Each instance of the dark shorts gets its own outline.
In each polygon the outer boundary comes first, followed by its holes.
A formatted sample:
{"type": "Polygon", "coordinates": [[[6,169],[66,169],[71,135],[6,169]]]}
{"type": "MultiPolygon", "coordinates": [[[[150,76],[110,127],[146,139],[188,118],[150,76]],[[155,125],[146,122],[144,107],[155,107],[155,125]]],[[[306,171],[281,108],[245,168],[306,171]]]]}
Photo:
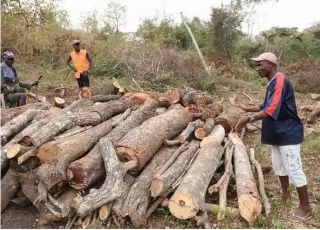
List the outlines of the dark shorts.
{"type": "Polygon", "coordinates": [[[13,107],[21,106],[26,104],[26,97],[25,95],[21,95],[15,94],[18,93],[24,93],[26,92],[24,88],[20,88],[15,92],[17,93],[9,93],[5,94],[4,98],[7,103],[8,103],[10,108],[15,108],[13,107]]]}
{"type": "Polygon", "coordinates": [[[80,78],[77,78],[77,80],[79,88],[88,87],[90,87],[89,80],[89,75],[87,71],[83,72],[81,75],[80,73],[80,78]]]}

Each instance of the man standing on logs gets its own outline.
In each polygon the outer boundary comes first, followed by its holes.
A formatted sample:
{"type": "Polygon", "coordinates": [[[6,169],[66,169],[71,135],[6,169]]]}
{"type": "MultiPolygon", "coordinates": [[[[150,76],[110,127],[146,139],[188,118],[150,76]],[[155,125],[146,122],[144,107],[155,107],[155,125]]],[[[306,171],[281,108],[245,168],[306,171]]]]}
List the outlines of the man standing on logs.
{"type": "Polygon", "coordinates": [[[30,83],[19,81],[16,69],[13,66],[13,65],[15,58],[13,53],[9,51],[5,51],[2,55],[3,62],[1,64],[1,93],[5,94],[4,95],[4,98],[7,103],[9,103],[9,107],[11,108],[24,105],[26,104],[26,100],[25,89],[23,88],[30,90],[32,86],[34,86],[38,85],[38,81],[37,81],[30,83]]]}
{"type": "Polygon", "coordinates": [[[74,50],[70,55],[67,61],[67,65],[75,72],[75,77],[78,83],[80,89],[84,87],[90,87],[89,80],[90,70],[92,66],[92,60],[88,53],[85,49],[80,49],[80,41],[78,40],[74,40],[73,43],[74,50]],[[70,62],[72,60],[74,64],[74,66],[71,65],[70,62]]]}
{"type": "Polygon", "coordinates": [[[282,196],[285,201],[290,198],[289,187],[289,179],[297,189],[300,201],[299,207],[294,211],[294,219],[304,220],[311,216],[311,208],[309,203],[306,177],[302,169],[302,165],[300,151],[303,140],[303,125],[297,114],[294,92],[294,89],[291,83],[285,75],[277,72],[277,57],[272,53],[264,53],[256,58],[252,58],[256,66],[256,70],[261,77],[266,77],[269,81],[267,88],[266,96],[264,102],[258,106],[250,107],[240,105],[239,107],[246,112],[257,112],[250,116],[241,117],[235,129],[238,133],[247,123],[262,119],[261,140],[263,144],[271,145],[272,149],[272,162],[274,171],[279,177],[282,189],[282,196]]]}

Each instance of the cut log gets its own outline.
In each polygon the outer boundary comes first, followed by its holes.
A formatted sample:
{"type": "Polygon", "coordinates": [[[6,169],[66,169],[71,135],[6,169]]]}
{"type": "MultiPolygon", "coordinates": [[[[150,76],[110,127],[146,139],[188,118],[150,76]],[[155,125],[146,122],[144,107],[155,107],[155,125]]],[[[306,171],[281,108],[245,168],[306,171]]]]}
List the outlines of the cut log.
{"type": "Polygon", "coordinates": [[[82,127],[78,126],[74,126],[74,127],[60,135],[55,137],[54,139],[56,140],[60,140],[74,135],[82,132],[91,128],[93,127],[91,126],[86,126],[82,127]]]}
{"type": "Polygon", "coordinates": [[[30,149],[28,152],[27,152],[18,157],[17,161],[18,165],[20,165],[25,162],[31,157],[36,156],[36,153],[39,151],[35,148],[30,149]]]}
{"type": "Polygon", "coordinates": [[[115,88],[115,90],[116,94],[121,95],[123,95],[125,92],[125,88],[120,85],[119,82],[115,81],[114,80],[113,85],[115,88]]]}
{"type": "Polygon", "coordinates": [[[1,127],[1,141],[2,145],[5,145],[8,141],[9,138],[13,135],[19,132],[26,127],[37,114],[37,110],[35,109],[29,109],[23,113],[13,118],[12,120],[1,127]]]}
{"type": "Polygon", "coordinates": [[[172,102],[166,97],[161,96],[156,99],[156,100],[158,104],[160,107],[169,108],[172,104],[172,102]]]}
{"type": "Polygon", "coordinates": [[[149,190],[151,183],[153,175],[157,172],[176,150],[176,147],[162,147],[157,153],[151,160],[145,168],[137,178],[131,187],[128,193],[125,201],[123,206],[122,215],[123,216],[129,215],[132,222],[136,227],[146,223],[147,218],[146,217],[147,212],[149,204],[151,199],[150,194],[150,190],[149,190]]]}
{"type": "Polygon", "coordinates": [[[90,99],[92,94],[91,89],[88,87],[82,87],[79,91],[79,95],[78,93],[79,99],[90,99]]]}
{"type": "Polygon", "coordinates": [[[248,155],[247,154],[246,149],[240,138],[235,134],[232,133],[228,136],[235,146],[234,158],[237,193],[240,214],[246,221],[250,223],[256,220],[257,217],[261,214],[262,208],[262,203],[261,205],[258,189],[251,168],[248,155]]]}
{"type": "Polygon", "coordinates": [[[189,112],[193,114],[193,116],[197,118],[201,118],[203,110],[203,108],[197,105],[191,104],[187,107],[189,111],[189,112]]]}
{"type": "Polygon", "coordinates": [[[215,124],[219,124],[223,126],[226,132],[226,134],[230,134],[229,133],[234,131],[235,129],[236,124],[237,124],[240,117],[236,115],[228,114],[222,114],[215,118],[215,124]]]}
{"type": "Polygon", "coordinates": [[[240,216],[239,211],[238,209],[229,207],[222,208],[218,205],[215,204],[205,203],[204,208],[204,210],[208,212],[209,213],[215,214],[218,213],[223,213],[228,216],[234,217],[238,217],[240,216]]]}
{"type": "Polygon", "coordinates": [[[144,93],[134,93],[129,96],[129,97],[133,102],[136,105],[140,105],[144,104],[146,100],[150,99],[150,96],[148,94],[144,93]]]}
{"type": "Polygon", "coordinates": [[[93,96],[89,99],[91,100],[95,103],[96,102],[108,102],[113,100],[117,100],[121,98],[120,97],[119,95],[97,95],[93,96]]]}
{"type": "Polygon", "coordinates": [[[106,177],[103,185],[98,189],[91,189],[88,195],[81,197],[77,197],[74,201],[74,208],[78,215],[82,217],[95,210],[103,205],[108,203],[120,197],[123,193],[124,183],[123,178],[126,172],[132,167],[131,162],[128,162],[125,164],[120,163],[114,148],[111,141],[104,137],[99,141],[99,145],[104,162],[105,166],[106,173],[106,177]]]}
{"type": "Polygon", "coordinates": [[[168,110],[166,108],[162,107],[158,108],[157,108],[155,112],[156,115],[159,115],[164,113],[168,110]]]}
{"type": "Polygon", "coordinates": [[[32,147],[26,147],[19,144],[14,144],[9,150],[8,149],[7,158],[10,159],[18,157],[30,150],[34,148],[32,147]]]}
{"type": "Polygon", "coordinates": [[[118,115],[120,115],[120,117],[116,117],[116,116],[111,118],[110,121],[112,125],[113,129],[115,127],[126,119],[131,115],[132,110],[133,109],[129,108],[123,113],[118,115]]]}
{"type": "Polygon", "coordinates": [[[212,118],[208,118],[205,122],[203,126],[196,129],[194,135],[195,133],[195,137],[199,140],[203,140],[207,135],[211,133],[213,129],[215,124],[214,125],[214,120],[212,118]]]}
{"type": "Polygon", "coordinates": [[[72,103],[63,109],[62,112],[67,113],[65,112],[72,111],[70,112],[75,112],[79,111],[83,109],[87,109],[88,107],[93,105],[93,102],[90,100],[84,99],[81,99],[77,100],[72,103]]]}
{"type": "Polygon", "coordinates": [[[315,110],[308,114],[307,118],[307,122],[311,124],[316,123],[318,117],[320,117],[320,109],[316,110],[315,110]]]}
{"type": "Polygon", "coordinates": [[[223,154],[223,150],[221,146],[221,143],[225,135],[225,130],[221,125],[217,125],[213,130],[210,135],[211,139],[204,144],[201,148],[199,153],[197,157],[186,174],[179,186],[170,200],[169,205],[169,209],[172,214],[176,217],[180,219],[188,219],[193,217],[197,214],[200,209],[203,209],[205,202],[205,196],[207,188],[211,180],[223,154]]]}
{"type": "Polygon", "coordinates": [[[253,148],[250,148],[249,152],[250,154],[250,160],[251,162],[254,166],[256,170],[258,175],[259,187],[259,192],[264,205],[265,212],[268,216],[271,212],[271,206],[265,191],[264,180],[263,172],[261,166],[259,162],[255,159],[254,150],[253,148]]]}
{"type": "Polygon", "coordinates": [[[195,91],[191,91],[184,96],[182,100],[182,103],[185,107],[189,105],[190,104],[194,104],[203,107],[206,105],[206,96],[203,94],[195,91]]]}
{"type": "Polygon", "coordinates": [[[110,207],[111,205],[109,204],[105,204],[107,205],[102,205],[104,206],[100,207],[99,212],[99,219],[102,221],[104,221],[110,216],[111,212],[111,207],[110,207]]]}
{"type": "Polygon", "coordinates": [[[94,112],[88,111],[82,111],[74,114],[75,116],[75,125],[80,126],[94,126],[101,123],[102,121],[101,115],[97,112],[93,111],[94,112]]]}
{"type": "Polygon", "coordinates": [[[181,98],[180,94],[177,90],[171,89],[164,93],[164,97],[168,98],[171,103],[172,104],[176,104],[180,102],[181,98]]]}
{"type": "Polygon", "coordinates": [[[194,140],[188,145],[188,149],[187,149],[179,155],[175,161],[168,167],[168,169],[163,172],[158,171],[156,175],[154,176],[150,189],[152,198],[153,197],[157,197],[163,194],[168,190],[184,171],[184,170],[193,156],[199,148],[199,142],[194,140]]]}
{"type": "Polygon", "coordinates": [[[191,120],[192,116],[187,109],[183,108],[170,110],[165,113],[149,119],[143,123],[138,127],[135,128],[123,137],[118,144],[117,153],[119,157],[122,162],[130,161],[132,160],[138,162],[138,167],[134,170],[130,173],[137,173],[150,159],[162,145],[164,140],[173,138],[175,136],[183,130],[191,120]]]}
{"type": "Polygon", "coordinates": [[[185,130],[183,130],[181,134],[178,137],[179,141],[181,144],[188,140],[192,137],[194,130],[202,126],[203,124],[203,122],[202,121],[198,119],[199,120],[194,121],[189,123],[185,130]]]}
{"type": "Polygon", "coordinates": [[[51,111],[49,112],[53,114],[54,113],[59,113],[63,110],[61,108],[57,107],[51,107],[49,111],[51,111]]]}
{"type": "Polygon", "coordinates": [[[123,192],[121,196],[117,199],[114,202],[112,206],[112,210],[116,215],[120,217],[122,213],[124,203],[130,189],[135,180],[135,178],[129,174],[126,174],[124,178],[124,183],[123,192]]]}
{"type": "Polygon", "coordinates": [[[320,100],[320,94],[310,94],[311,99],[314,100],[320,100]]]}
{"type": "Polygon", "coordinates": [[[99,146],[97,143],[90,151],[87,155],[71,163],[68,167],[67,171],[67,175],[68,181],[70,186],[78,190],[83,190],[93,185],[103,178],[105,177],[105,169],[103,164],[103,160],[101,155],[99,146]]]}
{"type": "Polygon", "coordinates": [[[48,103],[34,103],[30,104],[27,104],[23,106],[7,109],[2,109],[1,112],[1,125],[3,125],[7,122],[11,120],[15,117],[31,109],[46,110],[51,109],[49,108],[53,106],[52,105],[48,103]]]}
{"type": "Polygon", "coordinates": [[[54,99],[55,103],[55,106],[62,109],[66,107],[66,103],[64,99],[59,97],[55,97],[54,99]]]}
{"type": "Polygon", "coordinates": [[[64,87],[60,89],[59,97],[60,96],[62,98],[64,98],[66,91],[66,87],[65,89],[64,87]]]}
{"type": "Polygon", "coordinates": [[[165,140],[164,143],[166,146],[171,146],[180,145],[181,144],[179,140],[165,140]]]}
{"type": "Polygon", "coordinates": [[[10,169],[9,169],[1,181],[1,213],[3,213],[3,212],[9,203],[10,201],[15,195],[18,191],[20,187],[20,184],[18,179],[18,175],[10,169]]]}
{"type": "Polygon", "coordinates": [[[209,118],[215,119],[222,111],[222,103],[220,102],[215,102],[217,103],[210,104],[204,107],[202,112],[201,119],[202,121],[206,121],[209,118]]]}
{"type": "Polygon", "coordinates": [[[107,134],[112,128],[111,123],[107,121],[103,123],[83,132],[79,134],[74,135],[60,143],[50,142],[41,146],[39,150],[38,156],[42,162],[48,162],[45,164],[41,165],[37,173],[37,174],[41,180],[45,185],[48,191],[52,192],[57,190],[57,187],[61,186],[67,182],[67,176],[66,174],[68,165],[73,161],[77,159],[86,153],[99,139],[107,134]],[[52,160],[49,163],[50,156],[52,160]]]}

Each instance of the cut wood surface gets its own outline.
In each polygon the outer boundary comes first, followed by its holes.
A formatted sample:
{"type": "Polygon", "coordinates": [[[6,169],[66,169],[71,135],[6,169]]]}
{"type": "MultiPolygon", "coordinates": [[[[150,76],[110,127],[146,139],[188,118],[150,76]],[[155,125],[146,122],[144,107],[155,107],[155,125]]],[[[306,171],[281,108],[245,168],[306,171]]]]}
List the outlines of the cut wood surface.
{"type": "Polygon", "coordinates": [[[251,147],[249,151],[250,155],[250,160],[252,164],[253,164],[256,171],[257,171],[259,184],[259,191],[261,198],[262,199],[265,211],[265,215],[266,213],[267,215],[271,213],[271,206],[265,191],[264,178],[262,169],[260,164],[255,158],[254,149],[252,148],[251,147]]]}
{"type": "Polygon", "coordinates": [[[209,118],[215,119],[222,111],[222,103],[220,102],[216,102],[212,104],[210,104],[205,106],[202,111],[201,118],[202,121],[206,121],[209,118]]]}
{"type": "Polygon", "coordinates": [[[210,118],[208,118],[205,122],[203,126],[202,127],[198,127],[195,131],[195,137],[199,140],[203,140],[207,135],[211,133],[213,129],[215,124],[214,123],[214,119],[210,118]]]}
{"type": "Polygon", "coordinates": [[[15,117],[25,112],[30,109],[45,110],[49,110],[52,105],[48,103],[33,103],[31,104],[27,104],[23,106],[7,109],[2,109],[1,112],[1,125],[3,125],[7,122],[11,120],[15,117]]]}
{"type": "MultiPolygon", "coordinates": [[[[184,171],[184,170],[193,156],[199,148],[199,142],[194,140],[187,146],[187,147],[172,163],[167,169],[162,172],[158,171],[154,177],[150,188],[151,194],[152,197],[156,197],[161,195],[168,191],[169,189],[184,171]]],[[[166,163],[169,162],[168,160],[166,163]]]]}
{"type": "Polygon", "coordinates": [[[144,104],[146,100],[150,99],[150,96],[146,93],[134,93],[129,96],[129,97],[133,102],[136,105],[140,105],[144,104]]]}
{"type": "Polygon", "coordinates": [[[17,159],[17,161],[18,165],[19,165],[25,162],[31,157],[36,156],[36,155],[38,151],[38,149],[36,148],[31,148],[30,150],[24,153],[20,156],[17,159]]]}
{"type": "Polygon", "coordinates": [[[51,107],[49,111],[51,112],[49,113],[59,113],[63,110],[59,107],[54,106],[56,107],[51,107]]]}
{"type": "Polygon", "coordinates": [[[3,212],[9,203],[12,198],[14,198],[15,195],[18,191],[20,187],[20,184],[18,179],[18,175],[10,169],[9,169],[5,175],[1,180],[1,213],[3,212]]]}
{"type": "Polygon", "coordinates": [[[116,153],[111,141],[106,138],[102,138],[99,142],[99,146],[103,157],[106,173],[106,177],[103,185],[98,189],[91,189],[88,195],[81,197],[77,197],[74,201],[74,207],[78,215],[82,217],[90,213],[103,205],[108,203],[120,197],[122,194],[124,186],[124,182],[123,178],[125,174],[127,169],[119,160],[116,153]]]}
{"type": "Polygon", "coordinates": [[[19,144],[15,144],[8,150],[7,157],[8,159],[15,158],[22,155],[23,154],[32,149],[34,148],[32,147],[26,147],[19,144]]]}
{"type": "MultiPolygon", "coordinates": [[[[189,92],[185,95],[184,96],[182,100],[182,104],[185,106],[188,106],[190,104],[195,104],[199,106],[204,107],[207,103],[207,96],[202,93],[200,93],[196,91],[192,91],[190,92],[189,92]]],[[[212,104],[212,100],[209,96],[208,98],[209,102],[211,102],[212,104]]]]}
{"type": "Polygon", "coordinates": [[[234,131],[236,125],[240,117],[236,115],[228,114],[222,114],[215,118],[215,124],[219,124],[223,126],[226,132],[226,134],[230,134],[229,133],[234,131]]]}
{"type": "Polygon", "coordinates": [[[30,109],[15,117],[10,121],[5,124],[1,127],[1,141],[2,145],[4,145],[8,142],[8,138],[15,134],[19,132],[26,127],[37,114],[37,110],[35,109],[30,109]]]}
{"type": "Polygon", "coordinates": [[[137,162],[138,166],[136,170],[132,171],[132,173],[137,173],[150,159],[162,145],[164,140],[173,138],[175,136],[183,130],[191,120],[192,116],[187,109],[183,108],[173,109],[163,114],[151,118],[132,130],[128,133],[119,141],[117,149],[117,153],[119,157],[122,162],[130,161],[132,160],[137,162]]]}
{"type": "Polygon", "coordinates": [[[202,121],[198,119],[199,120],[194,121],[189,123],[187,127],[182,132],[178,137],[179,141],[181,144],[188,140],[193,136],[194,130],[202,126],[203,124],[203,122],[202,121]]]}
{"type": "Polygon", "coordinates": [[[171,103],[174,104],[179,103],[181,99],[180,93],[176,90],[172,89],[164,93],[164,97],[168,98],[171,103]]]}
{"type": "Polygon", "coordinates": [[[48,162],[40,166],[37,174],[41,180],[45,185],[48,191],[55,191],[59,185],[67,183],[67,168],[71,162],[77,159],[83,155],[102,137],[106,135],[110,131],[112,127],[110,122],[106,121],[94,127],[83,132],[70,137],[60,143],[52,142],[47,143],[41,146],[39,150],[38,156],[42,162],[48,162]]]}
{"type": "Polygon", "coordinates": [[[252,172],[250,163],[249,158],[244,145],[240,138],[235,134],[232,133],[228,135],[230,139],[235,146],[234,158],[237,193],[240,214],[246,221],[250,223],[256,220],[256,219],[261,213],[262,209],[262,205],[260,201],[260,198],[257,186],[252,172]]]}
{"type": "Polygon", "coordinates": [[[214,174],[222,156],[223,152],[221,145],[221,143],[225,135],[225,131],[223,127],[217,124],[210,135],[211,137],[210,141],[207,141],[201,148],[199,153],[197,157],[186,174],[179,186],[170,200],[169,205],[169,209],[172,214],[176,217],[180,219],[188,219],[193,217],[197,214],[200,209],[204,207],[206,190],[214,174]]]}
{"type": "Polygon", "coordinates": [[[113,100],[117,100],[121,98],[120,97],[119,95],[95,95],[93,96],[89,99],[95,103],[96,102],[108,102],[113,100]]]}
{"type": "Polygon", "coordinates": [[[64,99],[59,97],[56,97],[54,98],[55,106],[62,109],[66,107],[66,103],[64,99]]]}
{"type": "Polygon", "coordinates": [[[122,215],[123,216],[129,215],[131,220],[133,224],[137,227],[141,225],[146,224],[146,216],[148,207],[151,199],[150,194],[150,190],[149,190],[151,183],[153,175],[157,172],[176,150],[176,147],[162,147],[151,160],[141,173],[136,179],[132,186],[131,186],[126,198],[125,202],[123,206],[122,215]]]}

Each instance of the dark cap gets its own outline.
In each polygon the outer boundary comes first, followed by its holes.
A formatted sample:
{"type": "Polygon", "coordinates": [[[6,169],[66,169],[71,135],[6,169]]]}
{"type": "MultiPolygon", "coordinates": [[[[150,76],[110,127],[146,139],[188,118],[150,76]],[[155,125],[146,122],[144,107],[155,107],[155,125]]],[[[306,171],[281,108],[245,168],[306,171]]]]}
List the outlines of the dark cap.
{"type": "Polygon", "coordinates": [[[78,40],[73,40],[73,45],[80,44],[80,41],[78,40]]]}
{"type": "Polygon", "coordinates": [[[5,51],[4,53],[3,51],[2,57],[5,58],[14,58],[14,56],[13,52],[9,51],[5,51]]]}

